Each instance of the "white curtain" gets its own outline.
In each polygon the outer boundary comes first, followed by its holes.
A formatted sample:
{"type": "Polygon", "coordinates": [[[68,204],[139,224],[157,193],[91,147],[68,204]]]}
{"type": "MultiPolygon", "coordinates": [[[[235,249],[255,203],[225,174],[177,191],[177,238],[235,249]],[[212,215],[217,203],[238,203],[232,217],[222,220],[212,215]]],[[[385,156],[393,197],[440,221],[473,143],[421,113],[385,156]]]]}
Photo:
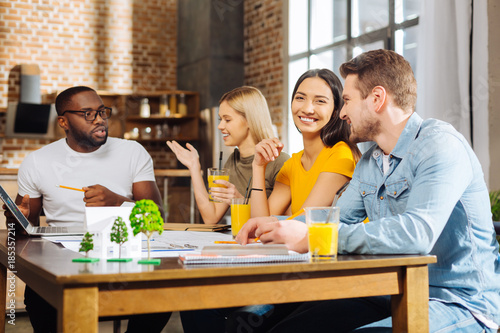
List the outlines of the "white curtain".
{"type": "Polygon", "coordinates": [[[482,165],[486,178],[489,172],[488,137],[488,87],[487,64],[488,60],[487,37],[487,18],[486,1],[480,0],[422,0],[418,27],[419,31],[416,75],[418,84],[417,112],[424,118],[437,118],[450,123],[471,142],[471,121],[473,125],[473,145],[482,165]],[[472,91],[473,115],[471,120],[469,91],[471,61],[472,59],[472,91]],[[473,51],[471,59],[470,48],[471,27],[473,34],[473,51]]]}

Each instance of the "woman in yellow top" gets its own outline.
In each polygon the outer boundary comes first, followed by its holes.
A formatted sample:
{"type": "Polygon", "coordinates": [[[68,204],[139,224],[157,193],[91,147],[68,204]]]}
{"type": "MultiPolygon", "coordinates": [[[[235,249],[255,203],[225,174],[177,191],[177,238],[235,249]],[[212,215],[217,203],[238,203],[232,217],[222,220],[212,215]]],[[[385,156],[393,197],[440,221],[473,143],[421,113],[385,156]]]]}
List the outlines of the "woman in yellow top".
{"type": "MultiPolygon", "coordinates": [[[[304,73],[298,80],[293,90],[291,106],[292,115],[295,125],[303,137],[304,150],[294,154],[284,165],[278,174],[272,194],[267,199],[263,192],[256,191],[252,192],[252,217],[275,215],[289,215],[297,213],[303,208],[311,206],[328,206],[332,204],[335,194],[352,176],[357,161],[361,155],[357,146],[349,141],[350,128],[348,124],[339,118],[339,114],[342,107],[342,84],[336,75],[328,69],[311,69],[304,73]]],[[[255,148],[255,157],[253,163],[253,188],[263,188],[266,165],[277,158],[283,148],[283,144],[276,138],[262,140],[255,148]]]]}

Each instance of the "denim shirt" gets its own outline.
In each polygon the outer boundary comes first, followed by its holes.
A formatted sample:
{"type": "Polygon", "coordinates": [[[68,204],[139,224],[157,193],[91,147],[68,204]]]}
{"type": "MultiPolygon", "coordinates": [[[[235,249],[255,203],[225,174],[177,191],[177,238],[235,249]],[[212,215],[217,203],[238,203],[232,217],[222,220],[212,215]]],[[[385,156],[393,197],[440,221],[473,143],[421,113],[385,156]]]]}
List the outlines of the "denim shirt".
{"type": "Polygon", "coordinates": [[[500,324],[500,256],[493,226],[489,196],[479,161],[463,136],[447,123],[433,119],[423,120],[415,112],[409,119],[390,157],[389,171],[383,174],[383,151],[375,144],[365,153],[357,165],[350,184],[336,205],[341,208],[338,252],[343,253],[374,254],[429,254],[437,256],[437,263],[429,265],[430,298],[446,302],[459,303],[474,313],[500,324]],[[361,223],[367,216],[371,222],[361,223]]]}

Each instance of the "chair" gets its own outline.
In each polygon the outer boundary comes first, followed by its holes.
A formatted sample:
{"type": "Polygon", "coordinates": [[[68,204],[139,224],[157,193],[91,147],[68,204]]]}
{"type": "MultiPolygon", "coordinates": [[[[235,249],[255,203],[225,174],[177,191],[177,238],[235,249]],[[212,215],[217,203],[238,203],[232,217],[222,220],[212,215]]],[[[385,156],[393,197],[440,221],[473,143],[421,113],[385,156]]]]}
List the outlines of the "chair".
{"type": "Polygon", "coordinates": [[[497,236],[500,236],[500,222],[498,222],[494,221],[493,224],[494,224],[494,228],[496,232],[497,236]]]}

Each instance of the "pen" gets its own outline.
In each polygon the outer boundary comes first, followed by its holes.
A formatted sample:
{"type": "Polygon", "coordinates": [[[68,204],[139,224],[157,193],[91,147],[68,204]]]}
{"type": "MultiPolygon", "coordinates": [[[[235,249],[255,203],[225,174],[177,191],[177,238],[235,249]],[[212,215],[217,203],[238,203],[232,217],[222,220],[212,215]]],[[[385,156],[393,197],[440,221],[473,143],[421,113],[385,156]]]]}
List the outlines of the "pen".
{"type": "Polygon", "coordinates": [[[55,185],[58,187],[66,189],[78,191],[85,192],[83,189],[71,187],[66,186],[62,185],[55,185]]]}

